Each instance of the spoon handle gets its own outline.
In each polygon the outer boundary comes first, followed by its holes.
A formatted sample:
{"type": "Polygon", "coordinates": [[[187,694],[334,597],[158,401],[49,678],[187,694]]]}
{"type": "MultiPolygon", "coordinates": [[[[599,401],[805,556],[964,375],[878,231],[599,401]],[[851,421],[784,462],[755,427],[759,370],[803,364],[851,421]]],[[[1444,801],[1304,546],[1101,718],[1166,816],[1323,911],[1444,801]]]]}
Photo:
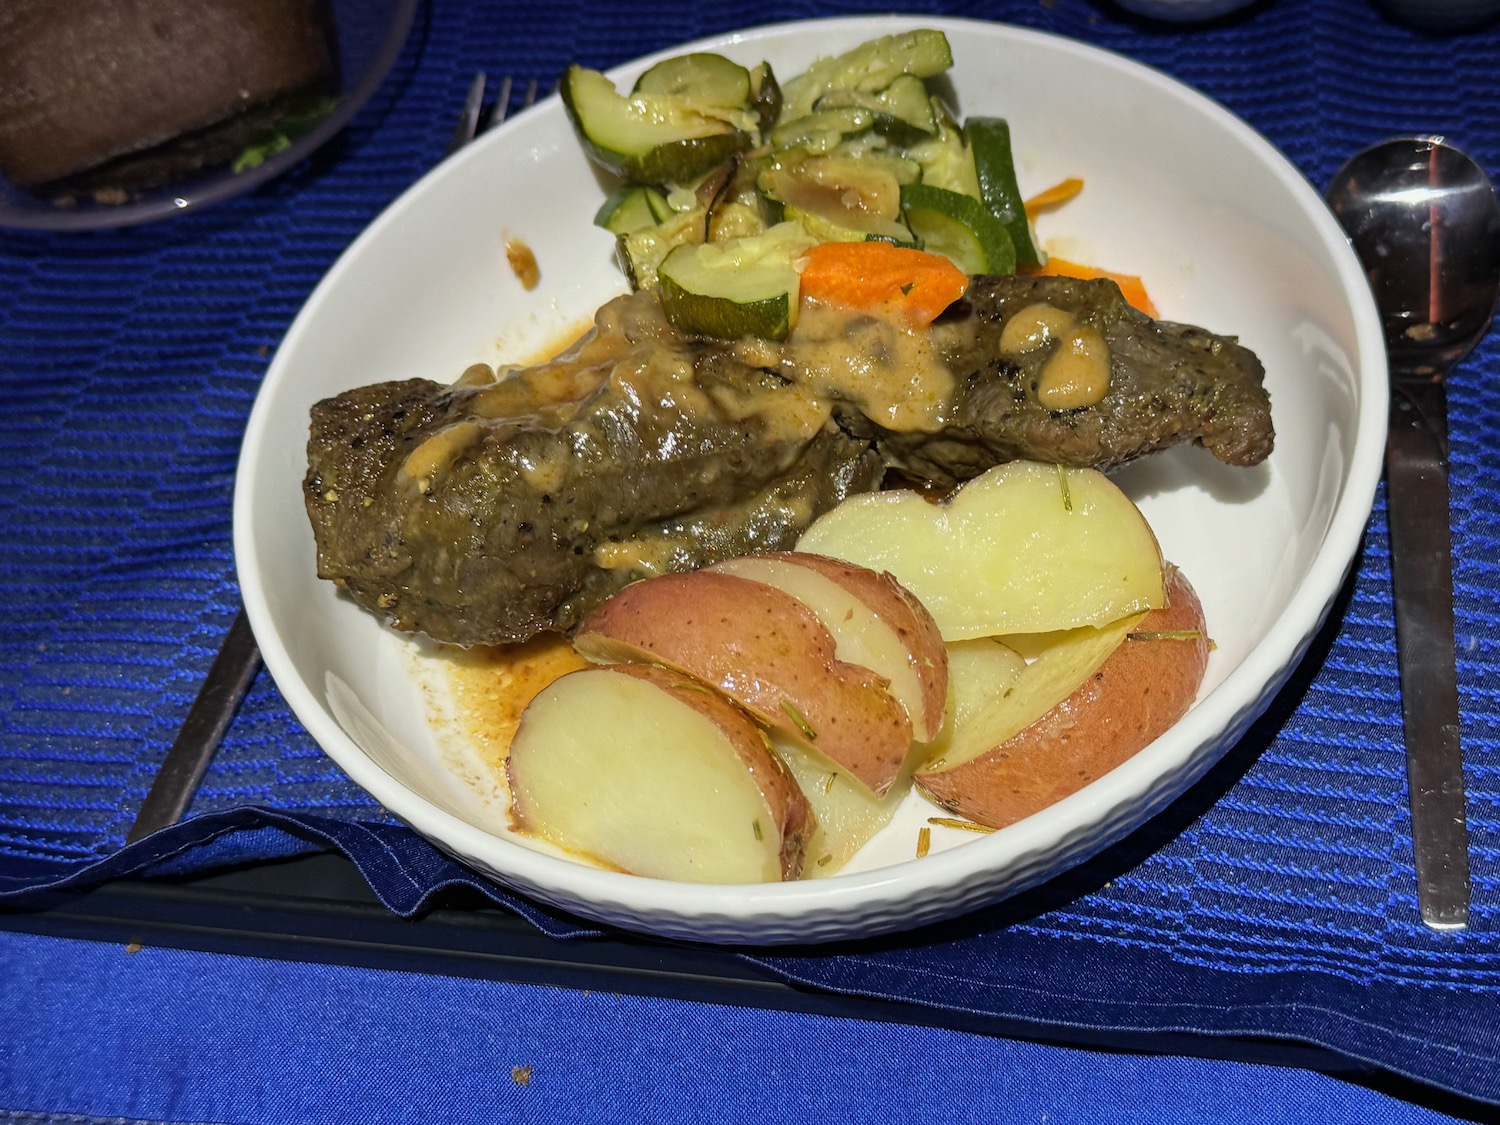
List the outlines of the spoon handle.
{"type": "Polygon", "coordinates": [[[1433,929],[1456,929],[1468,925],[1470,875],[1456,675],[1445,394],[1441,379],[1397,380],[1393,385],[1391,420],[1387,448],[1387,499],[1409,792],[1420,911],[1424,923],[1433,929]]]}

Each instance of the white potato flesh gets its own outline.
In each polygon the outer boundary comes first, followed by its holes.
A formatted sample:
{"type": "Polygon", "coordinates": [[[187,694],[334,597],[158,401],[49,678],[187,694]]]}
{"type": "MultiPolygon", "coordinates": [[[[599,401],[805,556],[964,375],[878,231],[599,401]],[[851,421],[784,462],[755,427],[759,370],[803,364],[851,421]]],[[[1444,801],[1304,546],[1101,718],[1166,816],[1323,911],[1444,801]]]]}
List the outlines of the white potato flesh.
{"type": "MultiPolygon", "coordinates": [[[[953,642],[946,646],[949,670],[947,712],[944,730],[950,732],[969,723],[984,705],[1012,688],[1027,666],[1026,658],[1014,648],[998,638],[977,638],[953,642]]],[[[935,747],[930,750],[930,757],[941,751],[935,747]]],[[[951,738],[941,740],[945,747],[951,738]]]]}
{"type": "Polygon", "coordinates": [[[928,763],[921,772],[935,773],[958,766],[1004,743],[1053,709],[1098,670],[1146,615],[1137,613],[1101,627],[1086,626],[1041,636],[1005,638],[1010,655],[989,654],[989,659],[978,659],[982,650],[971,650],[971,659],[954,662],[950,649],[950,700],[961,711],[929,748],[928,763]],[[1018,649],[1035,655],[1028,664],[1018,649]],[[1024,661],[1019,670],[1013,661],[1024,661]]]}
{"type": "Polygon", "coordinates": [[[915,754],[884,796],[878,796],[822,756],[788,740],[772,737],[775,748],[809,803],[817,825],[807,842],[802,879],[824,878],[838,873],[869,840],[886,827],[911,788],[915,754]]]}
{"type": "Polygon", "coordinates": [[[909,754],[913,739],[912,723],[881,677],[868,668],[836,659],[836,641],[809,606],[771,585],[710,569],[648,578],[628,585],[586,617],[573,637],[576,650],[590,660],[616,665],[653,663],[685,674],[733,699],[767,728],[792,739],[808,741],[879,794],[887,790],[909,754]]]}
{"type": "Polygon", "coordinates": [[[917,772],[914,783],[933,803],[985,826],[1000,829],[1024,819],[1082,789],[1122,764],[1177,722],[1191,706],[1200,687],[1210,645],[1200,600],[1181,571],[1168,567],[1166,607],[1101,629],[1050,638],[1008,694],[986,705],[955,737],[964,744],[949,761],[932,763],[917,772]],[[1127,633],[1117,644],[1107,635],[1116,629],[1127,633]]]}
{"type": "Polygon", "coordinates": [[[778,559],[749,556],[731,559],[714,565],[714,570],[774,586],[806,605],[834,638],[836,659],[869,669],[888,682],[888,690],[906,712],[916,730],[924,726],[923,692],[912,654],[893,628],[879,618],[865,602],[840,584],[804,566],[778,559]]]}
{"type": "Polygon", "coordinates": [[[878,571],[888,571],[929,609],[945,641],[1100,625],[1163,605],[1163,563],[1155,535],[1134,503],[1100,472],[1032,462],[1013,462],[994,468],[962,486],[945,504],[933,504],[915,491],[895,490],[853,496],[814,522],[798,543],[798,550],[833,556],[878,571]]]}
{"type": "MultiPolygon", "coordinates": [[[[731,734],[714,718],[648,679],[609,667],[571,673],[548,686],[527,708],[513,741],[507,766],[516,828],[604,865],[643,876],[692,882],[731,883],[779,881],[783,874],[783,819],[762,786],[731,734]]],[[[746,718],[745,725],[770,762],[771,756],[746,718]]]]}

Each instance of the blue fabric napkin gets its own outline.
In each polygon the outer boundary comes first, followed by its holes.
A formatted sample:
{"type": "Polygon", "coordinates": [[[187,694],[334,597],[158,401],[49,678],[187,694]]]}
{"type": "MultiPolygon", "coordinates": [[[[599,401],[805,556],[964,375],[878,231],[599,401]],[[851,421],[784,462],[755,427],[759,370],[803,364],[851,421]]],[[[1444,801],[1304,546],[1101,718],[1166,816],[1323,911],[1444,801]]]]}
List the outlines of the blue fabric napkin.
{"type": "MultiPolygon", "coordinates": [[[[426,6],[392,77],[346,132],[295,172],[240,200],[151,227],[73,235],[0,233],[0,442],[0,903],[38,909],[71,889],[134,873],[165,874],[331,847],[350,855],[391,910],[411,915],[444,886],[471,884],[559,938],[588,938],[592,927],[497,889],[396,824],[324,757],[262,674],[222,747],[185,823],[126,848],[123,836],[235,612],[229,505],[239,440],[268,358],[315,282],[362,227],[441,156],[450,121],[476,69],[551,82],[570,60],[600,67],[745,22],[745,15],[644,0],[627,7],[513,1],[426,6]]],[[[1500,1102],[1499,983],[1500,654],[1495,623],[1500,619],[1500,455],[1490,437],[1500,426],[1500,337],[1491,337],[1451,380],[1455,574],[1475,903],[1470,930],[1439,935],[1421,926],[1415,908],[1383,500],[1376,504],[1356,574],[1305,664],[1240,746],[1181,802],[1114,848],[1044,887],[945,926],[849,946],[746,953],[787,978],[830,989],[1034,1021],[1040,1031],[1131,1029],[1281,1037],[1315,1043],[1475,1099],[1500,1102]]],[[[1082,0],[936,4],[928,0],[906,10],[1002,20],[1083,39],[1156,66],[1218,99],[1268,136],[1319,186],[1357,148],[1396,132],[1442,133],[1500,171],[1500,28],[1437,38],[1393,24],[1359,0],[1263,3],[1232,19],[1192,28],[1142,21],[1082,0]]],[[[747,18],[765,22],[863,11],[864,4],[771,0],[747,18]]]]}

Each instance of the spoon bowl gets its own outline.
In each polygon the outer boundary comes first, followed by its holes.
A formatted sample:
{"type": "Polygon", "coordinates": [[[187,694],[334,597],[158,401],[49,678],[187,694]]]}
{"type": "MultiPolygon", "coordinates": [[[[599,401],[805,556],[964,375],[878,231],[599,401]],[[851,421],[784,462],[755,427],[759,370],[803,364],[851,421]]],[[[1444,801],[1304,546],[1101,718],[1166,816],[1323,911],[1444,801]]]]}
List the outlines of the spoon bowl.
{"type": "Polygon", "coordinates": [[[1432,136],[1388,140],[1354,155],[1336,175],[1326,197],[1364,265],[1381,314],[1394,379],[1407,375],[1439,376],[1469,353],[1489,329],[1500,294],[1500,199],[1485,172],[1468,155],[1432,136]]]}

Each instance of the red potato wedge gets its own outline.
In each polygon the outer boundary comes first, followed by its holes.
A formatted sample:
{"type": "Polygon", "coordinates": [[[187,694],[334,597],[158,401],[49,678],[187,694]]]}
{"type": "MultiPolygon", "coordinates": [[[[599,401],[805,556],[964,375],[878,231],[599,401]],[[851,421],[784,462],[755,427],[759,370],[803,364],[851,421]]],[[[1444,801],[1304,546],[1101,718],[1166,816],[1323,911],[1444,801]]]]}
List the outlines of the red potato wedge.
{"type": "MultiPolygon", "coordinates": [[[[1000,638],[979,638],[949,643],[946,647],[949,667],[949,692],[943,742],[951,745],[954,729],[966,729],[991,699],[1013,687],[1027,667],[1025,658],[1000,638]]],[[[945,752],[935,746],[930,748],[929,761],[945,752]]]]}
{"type": "Polygon", "coordinates": [[[1201,603],[1185,576],[1170,566],[1165,573],[1166,605],[1145,615],[1080,686],[1038,720],[996,746],[955,764],[940,759],[916,774],[916,786],[941,807],[991,828],[1002,828],[1051,805],[1106,774],[1160,736],[1186,713],[1195,699],[1207,663],[1209,644],[1201,603]]]}
{"type": "Polygon", "coordinates": [[[798,550],[835,557],[880,572],[888,572],[929,610],[946,641],[1102,625],[1162,605],[1162,559],[1155,535],[1139,509],[1107,476],[1095,470],[1019,461],[996,466],[964,484],[941,505],[912,490],[889,490],[853,496],[817,519],[799,539],[798,550]]]}
{"type": "Polygon", "coordinates": [[[837,659],[835,639],[812,610],[790,595],[764,583],[709,570],[649,578],[626,587],[585,619],[573,641],[578,653],[599,663],[643,662],[661,664],[713,686],[745,708],[766,727],[827,757],[878,795],[886,792],[899,774],[913,741],[912,725],[904,709],[888,691],[886,681],[871,670],[837,659]]]}
{"type": "Polygon", "coordinates": [[[834,770],[822,756],[813,754],[790,742],[773,736],[773,746],[804,794],[812,811],[817,826],[808,838],[801,879],[817,879],[836,875],[876,835],[888,825],[910,790],[917,756],[911,755],[898,779],[885,794],[878,796],[840,771],[834,770]]]}
{"type": "Polygon", "coordinates": [[[796,879],[802,871],[805,845],[816,826],[805,796],[751,719],[726,699],[687,677],[651,664],[588,668],[567,674],[542,691],[524,711],[505,766],[512,796],[511,818],[516,829],[614,869],[644,876],[692,882],[743,883],[796,879]]]}
{"type": "Polygon", "coordinates": [[[796,552],[769,552],[718,563],[709,569],[767,583],[795,597],[813,610],[835,637],[839,659],[871,669],[889,682],[891,692],[906,710],[918,742],[930,742],[942,728],[948,685],[947,657],[942,637],[929,612],[891,576],[825,556],[796,552]]]}
{"type": "Polygon", "coordinates": [[[950,644],[950,682],[949,719],[940,737],[927,746],[923,767],[928,773],[954,768],[997,747],[1034,724],[1091,678],[1146,615],[1136,614],[1101,627],[1086,626],[1044,634],[1018,635],[950,644]]]}

